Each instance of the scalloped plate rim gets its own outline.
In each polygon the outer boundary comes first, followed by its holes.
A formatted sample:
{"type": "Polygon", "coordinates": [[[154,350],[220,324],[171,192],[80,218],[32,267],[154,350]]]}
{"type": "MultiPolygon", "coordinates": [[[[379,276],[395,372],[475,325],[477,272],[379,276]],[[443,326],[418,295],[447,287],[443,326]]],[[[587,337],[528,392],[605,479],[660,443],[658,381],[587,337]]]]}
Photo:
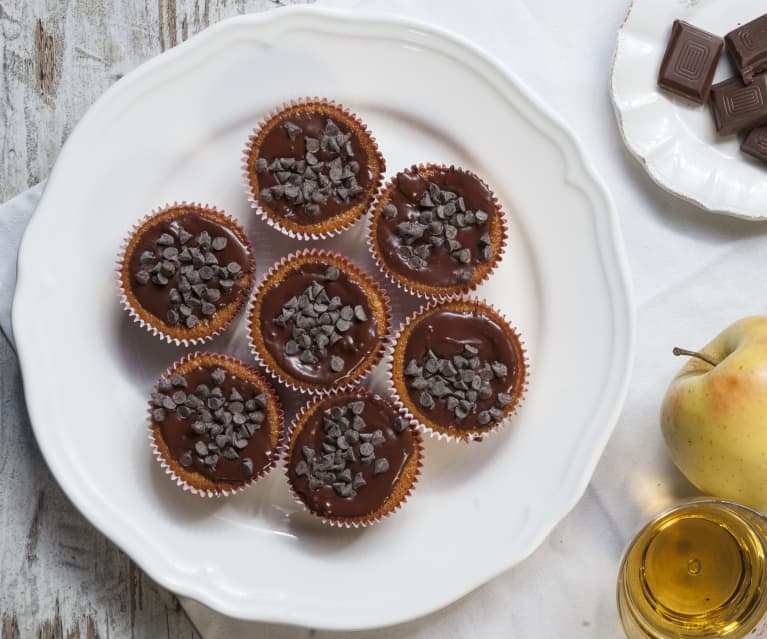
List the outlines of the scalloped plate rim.
{"type": "Polygon", "coordinates": [[[38,209],[44,213],[33,216],[19,252],[17,295],[13,308],[13,321],[31,423],[40,448],[54,475],[70,499],[89,521],[133,558],[151,578],[172,590],[232,617],[247,620],[309,625],[316,628],[349,630],[384,626],[403,622],[438,610],[513,566],[533,552],[555,526],[574,506],[583,494],[616,422],[626,396],[634,353],[635,323],[627,261],[617,215],[606,187],[571,130],[511,73],[481,49],[458,35],[416,20],[368,12],[350,12],[313,7],[291,7],[254,15],[241,16],[224,20],[185,42],[138,67],[108,89],[80,121],[62,150],[38,209]],[[170,565],[160,567],[137,551],[129,536],[100,517],[81,488],[59,464],[46,442],[45,429],[36,418],[37,389],[33,381],[30,340],[35,339],[25,330],[23,318],[28,297],[34,293],[29,290],[25,258],[42,225],[58,181],[58,167],[72,154],[80,133],[92,118],[103,113],[112,99],[141,79],[151,75],[196,47],[211,45],[237,25],[250,25],[254,30],[266,23],[296,21],[299,25],[304,15],[310,19],[336,20],[364,24],[372,22],[385,23],[397,33],[412,30],[436,42],[441,42],[470,55],[496,79],[490,80],[510,103],[509,86],[519,95],[518,107],[530,111],[524,116],[529,119],[535,115],[553,127],[555,133],[542,132],[556,143],[565,160],[565,181],[579,189],[589,200],[596,229],[595,244],[599,250],[616,328],[613,335],[614,355],[610,362],[611,388],[601,396],[594,409],[590,434],[594,436],[579,468],[571,463],[569,488],[561,493],[553,515],[540,512],[527,520],[527,528],[535,528],[515,555],[500,562],[496,570],[461,585],[452,599],[429,602],[421,606],[417,613],[404,616],[395,612],[372,623],[332,621],[323,616],[303,614],[290,605],[277,609],[259,604],[246,609],[229,604],[223,595],[209,592],[204,585],[187,583],[181,570],[171,575],[170,565]]]}

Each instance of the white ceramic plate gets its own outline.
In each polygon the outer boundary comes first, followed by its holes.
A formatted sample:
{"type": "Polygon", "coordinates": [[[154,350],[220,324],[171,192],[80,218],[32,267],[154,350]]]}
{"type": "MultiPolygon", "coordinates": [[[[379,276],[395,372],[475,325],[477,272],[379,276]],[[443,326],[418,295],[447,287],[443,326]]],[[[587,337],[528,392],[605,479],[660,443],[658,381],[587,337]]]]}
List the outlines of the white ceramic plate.
{"type": "MultiPolygon", "coordinates": [[[[708,105],[697,106],[657,88],[657,76],[673,22],[677,18],[685,20],[700,28],[723,36],[737,26],[763,14],[766,10],[764,0],[634,0],[626,19],[619,32],[612,73],[611,94],[620,129],[626,144],[656,182],[664,189],[706,210],[755,220],[767,218],[767,166],[739,152],[742,137],[717,135],[708,105]]],[[[737,74],[723,52],[714,83],[737,74]]]]}
{"type": "MultiPolygon", "coordinates": [[[[507,72],[472,45],[432,27],[399,19],[301,8],[245,17],[222,23],[135,70],[111,88],[86,115],[66,143],[22,244],[13,320],[31,419],[43,454],[63,488],[79,509],[162,585],[234,617],[341,629],[381,626],[410,619],[446,605],[526,557],[581,497],[615,422],[627,385],[633,342],[633,320],[620,235],[611,202],[571,134],[507,72]],[[234,499],[202,500],[179,491],[151,458],[145,432],[145,398],[158,374],[185,351],[162,343],[131,323],[118,304],[111,270],[120,241],[133,221],[153,207],[179,198],[214,203],[244,221],[255,243],[259,275],[278,257],[303,245],[284,238],[253,217],[240,186],[240,152],[251,126],[278,102],[306,94],[338,99],[363,117],[377,137],[391,173],[412,163],[430,160],[463,165],[486,177],[511,215],[511,242],[501,267],[481,292],[518,324],[529,348],[533,376],[526,402],[514,425],[483,444],[467,446],[428,441],[425,473],[412,499],[398,515],[366,531],[329,529],[313,521],[291,502],[280,471],[234,499]]],[[[248,358],[242,321],[210,347],[248,358]]],[[[330,244],[368,264],[359,225],[330,244]]],[[[411,301],[397,304],[397,317],[415,306],[411,301]]]]}

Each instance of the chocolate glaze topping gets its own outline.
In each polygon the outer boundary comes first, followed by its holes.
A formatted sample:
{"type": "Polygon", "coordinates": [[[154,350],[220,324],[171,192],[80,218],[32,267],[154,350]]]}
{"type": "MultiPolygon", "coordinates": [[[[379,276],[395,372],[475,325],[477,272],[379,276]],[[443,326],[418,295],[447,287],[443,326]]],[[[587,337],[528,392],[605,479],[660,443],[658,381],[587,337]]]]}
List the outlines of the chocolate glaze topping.
{"type": "Polygon", "coordinates": [[[244,483],[271,464],[275,452],[271,447],[272,429],[279,426],[270,423],[266,405],[272,398],[251,381],[238,377],[220,366],[199,366],[186,374],[161,379],[158,390],[152,397],[152,419],[159,429],[172,457],[188,470],[196,472],[211,480],[229,483],[244,483]]]}
{"type": "Polygon", "coordinates": [[[377,220],[377,240],[382,260],[390,270],[408,279],[415,279],[426,285],[449,288],[472,281],[476,266],[491,259],[497,247],[491,246],[489,235],[496,209],[492,193],[482,181],[473,174],[453,168],[437,170],[426,179],[418,170],[414,173],[399,172],[388,195],[388,200],[377,220]]]}
{"type": "Polygon", "coordinates": [[[309,383],[321,385],[330,385],[344,379],[363,363],[371,351],[377,348],[379,339],[377,323],[363,287],[338,268],[329,269],[326,264],[309,262],[299,265],[288,271],[282,279],[269,287],[264,293],[259,325],[264,344],[277,363],[288,375],[309,383]],[[331,324],[340,339],[324,346],[323,350],[311,349],[318,361],[307,361],[307,356],[301,357],[304,351],[291,348],[290,342],[301,342],[300,332],[305,333],[314,342],[322,331],[321,325],[331,327],[323,316],[327,311],[315,311],[316,320],[298,326],[295,314],[285,322],[285,309],[296,303],[314,283],[323,287],[328,298],[339,297],[341,307],[361,308],[362,312],[340,324],[342,331],[338,328],[340,317],[331,324]]]}
{"type": "Polygon", "coordinates": [[[306,421],[292,446],[288,464],[288,476],[295,492],[313,512],[324,516],[345,518],[363,517],[379,510],[391,495],[405,465],[416,450],[416,440],[412,430],[391,404],[379,397],[372,397],[351,392],[329,397],[321,401],[306,421]],[[351,407],[360,412],[356,414],[351,407]]]}
{"type": "Polygon", "coordinates": [[[321,113],[298,111],[283,119],[266,133],[256,155],[251,156],[258,179],[260,204],[275,216],[287,218],[297,224],[309,225],[326,220],[351,208],[363,200],[375,177],[369,165],[366,149],[361,143],[356,129],[339,120],[334,120],[321,113]]]}
{"type": "MultiPolygon", "coordinates": [[[[437,424],[458,430],[473,430],[484,427],[490,427],[502,416],[495,411],[503,410],[503,397],[512,393],[520,373],[520,364],[514,346],[503,327],[491,317],[484,314],[443,310],[434,312],[417,321],[408,339],[404,353],[406,379],[404,383],[412,403],[420,408],[422,413],[437,424]],[[473,388],[471,384],[457,396],[447,393],[444,388],[438,391],[414,380],[425,379],[433,384],[440,381],[443,371],[437,369],[427,373],[408,370],[407,366],[414,359],[418,367],[423,367],[426,360],[432,358],[432,353],[437,359],[451,359],[459,373],[463,369],[476,374],[487,365],[491,373],[473,388]],[[490,417],[489,421],[478,418],[483,412],[490,417]],[[462,399],[472,405],[463,404],[465,411],[460,410],[462,399]],[[451,396],[460,403],[447,402],[451,396]],[[454,358],[470,360],[465,367],[463,360],[454,358]],[[471,361],[472,357],[477,359],[476,366],[471,361]],[[488,386],[490,392],[481,389],[488,386]],[[469,397],[464,394],[474,391],[469,397]]],[[[452,385],[448,380],[444,385],[451,389],[452,385]]],[[[444,375],[453,378],[452,370],[444,375]]]]}
{"type": "Polygon", "coordinates": [[[149,313],[170,325],[185,325],[190,329],[199,321],[215,317],[217,311],[244,295],[241,279],[250,269],[248,250],[235,232],[226,226],[193,211],[187,211],[144,228],[130,258],[129,271],[132,281],[132,291],[140,305],[149,313]],[[189,320],[190,315],[196,319],[189,320]]]}

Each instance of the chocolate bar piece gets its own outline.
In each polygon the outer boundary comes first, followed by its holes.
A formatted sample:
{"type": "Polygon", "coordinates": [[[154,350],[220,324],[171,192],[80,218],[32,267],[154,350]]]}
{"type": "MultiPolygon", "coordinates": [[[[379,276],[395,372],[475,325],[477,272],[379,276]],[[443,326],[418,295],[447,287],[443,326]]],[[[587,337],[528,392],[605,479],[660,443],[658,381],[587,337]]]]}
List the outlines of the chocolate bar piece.
{"type": "Polygon", "coordinates": [[[672,31],[660,69],[658,83],[660,87],[699,104],[704,104],[709,94],[717,64],[723,48],[722,38],[697,28],[682,20],[675,20],[672,26],[672,31]]]}
{"type": "Polygon", "coordinates": [[[767,70],[767,14],[733,30],[725,36],[725,40],[728,53],[733,63],[741,75],[743,81],[747,84],[751,83],[755,75],[762,71],[767,70]]]}
{"type": "Polygon", "coordinates": [[[745,129],[761,126],[767,124],[767,73],[755,77],[750,85],[745,85],[740,78],[735,77],[712,86],[710,96],[711,106],[717,130],[720,135],[729,135],[745,129]]]}
{"type": "Polygon", "coordinates": [[[756,128],[749,132],[741,147],[741,151],[763,162],[767,163],[767,126],[756,128]]]}

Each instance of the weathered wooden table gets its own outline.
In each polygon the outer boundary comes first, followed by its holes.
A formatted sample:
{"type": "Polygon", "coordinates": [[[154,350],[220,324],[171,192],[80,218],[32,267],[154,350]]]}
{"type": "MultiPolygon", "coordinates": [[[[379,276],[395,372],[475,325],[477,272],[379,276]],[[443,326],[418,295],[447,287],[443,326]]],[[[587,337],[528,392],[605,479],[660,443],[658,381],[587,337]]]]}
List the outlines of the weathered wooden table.
{"type": "MultiPolygon", "coordinates": [[[[21,400],[22,387],[17,360],[5,338],[0,333],[0,638],[53,637],[195,638],[199,636],[172,594],[150,581],[132,561],[88,523],[71,504],[52,477],[36,445],[21,400]]],[[[224,17],[291,4],[296,0],[0,0],[0,203],[47,177],[64,141],[85,111],[111,83],[145,60],[173,46],[224,17]]]]}

